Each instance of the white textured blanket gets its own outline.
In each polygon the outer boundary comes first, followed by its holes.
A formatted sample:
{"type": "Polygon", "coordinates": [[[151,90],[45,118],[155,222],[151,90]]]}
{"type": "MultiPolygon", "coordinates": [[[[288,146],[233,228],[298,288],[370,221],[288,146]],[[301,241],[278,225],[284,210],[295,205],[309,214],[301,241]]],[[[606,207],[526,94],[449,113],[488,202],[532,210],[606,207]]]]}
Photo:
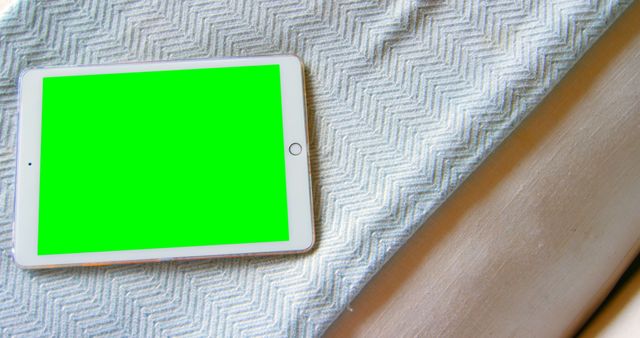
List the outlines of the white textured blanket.
{"type": "Polygon", "coordinates": [[[19,1],[0,20],[0,336],[268,336],[309,336],[321,334],[377,270],[413,232],[523,118],[631,1],[627,0],[491,1],[265,1],[116,1],[80,0],[76,1],[19,1]],[[16,78],[22,69],[41,65],[100,64],[128,61],[161,60],[286,53],[298,54],[305,62],[311,127],[313,176],[318,241],[315,250],[307,254],[287,257],[228,259],[207,261],[33,271],[20,271],[10,258],[16,139],[16,78]]]}

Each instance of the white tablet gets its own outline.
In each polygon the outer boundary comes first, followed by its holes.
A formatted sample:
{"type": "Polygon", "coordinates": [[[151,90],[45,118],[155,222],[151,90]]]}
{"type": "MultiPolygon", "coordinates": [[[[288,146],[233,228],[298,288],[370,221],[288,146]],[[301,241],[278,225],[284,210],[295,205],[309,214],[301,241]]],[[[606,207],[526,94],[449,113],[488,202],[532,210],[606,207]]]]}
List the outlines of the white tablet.
{"type": "Polygon", "coordinates": [[[295,56],[269,56],[226,59],[33,69],[22,74],[20,82],[18,147],[14,231],[14,258],[21,267],[30,268],[203,258],[209,257],[302,252],[312,247],[314,236],[302,64],[295,56]]]}

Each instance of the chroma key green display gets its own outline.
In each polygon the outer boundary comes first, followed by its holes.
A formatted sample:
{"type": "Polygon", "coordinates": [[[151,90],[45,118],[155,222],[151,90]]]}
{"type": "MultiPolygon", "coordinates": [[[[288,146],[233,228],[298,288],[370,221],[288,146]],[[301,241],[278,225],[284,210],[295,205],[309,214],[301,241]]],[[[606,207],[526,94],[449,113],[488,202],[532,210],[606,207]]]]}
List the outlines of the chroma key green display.
{"type": "Polygon", "coordinates": [[[284,241],[289,240],[280,73],[278,65],[253,66],[52,77],[43,78],[38,251],[40,255],[284,241]]]}

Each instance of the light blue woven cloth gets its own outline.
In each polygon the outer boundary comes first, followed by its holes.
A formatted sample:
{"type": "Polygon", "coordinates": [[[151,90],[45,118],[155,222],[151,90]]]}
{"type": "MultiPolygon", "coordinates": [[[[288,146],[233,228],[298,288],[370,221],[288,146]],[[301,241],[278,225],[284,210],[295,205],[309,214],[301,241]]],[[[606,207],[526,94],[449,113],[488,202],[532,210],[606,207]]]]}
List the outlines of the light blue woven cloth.
{"type": "Polygon", "coordinates": [[[0,22],[0,336],[280,336],[312,336],[321,334],[383,264],[468,175],[532,109],[628,4],[630,0],[558,1],[342,1],[118,1],[80,0],[76,1],[22,1],[8,10],[0,22]],[[285,53],[298,54],[306,64],[317,238],[316,250],[304,255],[35,271],[20,271],[10,258],[16,139],[16,78],[22,69],[38,66],[89,64],[285,53]]]}

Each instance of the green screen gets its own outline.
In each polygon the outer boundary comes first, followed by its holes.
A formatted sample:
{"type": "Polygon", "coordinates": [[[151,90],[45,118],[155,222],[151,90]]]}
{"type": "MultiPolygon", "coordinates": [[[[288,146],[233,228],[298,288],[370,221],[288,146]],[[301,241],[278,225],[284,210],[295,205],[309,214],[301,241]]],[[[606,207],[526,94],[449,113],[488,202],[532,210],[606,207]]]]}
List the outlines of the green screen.
{"type": "Polygon", "coordinates": [[[43,78],[41,161],[38,242],[39,255],[282,241],[289,240],[285,178],[284,146],[279,65],[235,67],[55,77],[43,78]]]}

